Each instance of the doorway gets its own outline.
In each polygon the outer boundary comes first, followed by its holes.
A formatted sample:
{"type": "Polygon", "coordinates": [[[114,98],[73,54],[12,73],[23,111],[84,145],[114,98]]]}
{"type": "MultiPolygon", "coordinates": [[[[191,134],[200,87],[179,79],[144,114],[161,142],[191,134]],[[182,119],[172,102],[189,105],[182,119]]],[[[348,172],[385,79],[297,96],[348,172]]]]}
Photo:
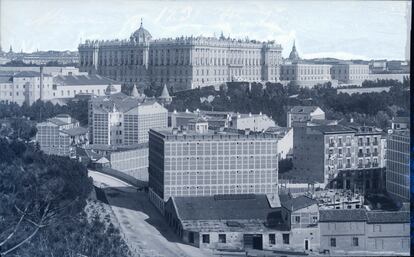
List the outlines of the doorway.
{"type": "Polygon", "coordinates": [[[305,245],[305,250],[309,250],[309,240],[305,239],[304,243],[305,245]]]}

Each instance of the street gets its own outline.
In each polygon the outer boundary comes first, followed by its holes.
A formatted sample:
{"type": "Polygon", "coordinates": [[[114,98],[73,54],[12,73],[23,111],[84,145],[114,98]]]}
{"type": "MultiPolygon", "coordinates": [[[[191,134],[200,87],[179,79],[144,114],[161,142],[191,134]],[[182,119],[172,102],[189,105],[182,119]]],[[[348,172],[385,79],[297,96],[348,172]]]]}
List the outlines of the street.
{"type": "Polygon", "coordinates": [[[139,256],[160,256],[171,257],[175,256],[190,257],[201,257],[212,256],[212,253],[189,245],[183,244],[175,234],[170,229],[162,216],[149,201],[147,193],[138,191],[135,187],[108,175],[89,170],[89,176],[93,178],[95,186],[103,189],[105,193],[110,206],[120,226],[120,230],[131,250],[139,256]]]}

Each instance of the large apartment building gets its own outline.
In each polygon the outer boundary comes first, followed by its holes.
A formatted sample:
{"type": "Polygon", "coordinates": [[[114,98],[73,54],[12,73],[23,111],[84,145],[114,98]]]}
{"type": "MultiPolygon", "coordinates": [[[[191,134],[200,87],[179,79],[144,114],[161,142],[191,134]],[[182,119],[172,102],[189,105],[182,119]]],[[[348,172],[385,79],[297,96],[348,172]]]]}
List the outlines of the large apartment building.
{"type": "Polygon", "coordinates": [[[151,35],[143,26],[141,21],[141,26],[131,36],[128,40],[93,41],[87,40],[79,46],[80,70],[99,74],[121,82],[128,85],[137,84],[147,86],[151,83],[161,86],[165,84],[177,91],[206,86],[217,85],[233,80],[254,81],[270,81],[274,82],[279,80],[279,67],[282,60],[281,53],[282,49],[280,45],[272,42],[260,42],[252,40],[240,40],[225,38],[222,34],[220,38],[212,37],[183,37],[160,39],[153,39],[151,35]]]}
{"type": "Polygon", "coordinates": [[[77,146],[88,144],[88,133],[87,129],[79,126],[79,122],[66,114],[62,114],[47,120],[36,125],[37,130],[36,139],[39,145],[41,150],[47,154],[63,156],[72,156],[75,154],[75,150],[77,146]]]}
{"type": "Polygon", "coordinates": [[[90,138],[91,144],[95,144],[118,145],[118,146],[139,144],[148,142],[148,132],[150,128],[167,128],[168,111],[154,99],[146,100],[140,97],[128,96],[122,93],[110,93],[115,91],[108,90],[108,95],[101,97],[95,97],[90,100],[89,105],[89,116],[90,138]]]}
{"type": "Polygon", "coordinates": [[[277,140],[275,135],[234,130],[213,131],[209,130],[207,122],[203,121],[197,121],[185,131],[180,131],[174,128],[164,129],[151,129],[149,135],[149,185],[152,199],[159,208],[163,208],[163,203],[173,196],[206,196],[220,194],[273,194],[277,192],[278,176],[277,149],[277,140]]]}
{"type": "Polygon", "coordinates": [[[388,135],[387,142],[387,150],[386,173],[386,187],[387,191],[395,200],[403,202],[410,202],[410,134],[408,128],[407,130],[395,131],[388,135]]]}
{"type": "Polygon", "coordinates": [[[384,180],[383,176],[384,160],[385,158],[382,144],[386,143],[382,139],[382,131],[374,127],[351,125],[347,126],[339,125],[319,125],[315,126],[305,123],[301,126],[294,127],[293,144],[293,162],[294,170],[301,173],[306,178],[314,180],[309,182],[323,183],[335,187],[347,189],[373,190],[380,189],[384,180]]]}

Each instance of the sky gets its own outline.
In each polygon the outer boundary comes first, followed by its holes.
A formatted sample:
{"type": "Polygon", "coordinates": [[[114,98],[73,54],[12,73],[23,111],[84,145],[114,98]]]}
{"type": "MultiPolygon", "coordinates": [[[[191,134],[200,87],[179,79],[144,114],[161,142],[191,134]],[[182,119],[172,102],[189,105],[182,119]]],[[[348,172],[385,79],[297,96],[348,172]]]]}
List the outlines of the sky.
{"type": "Polygon", "coordinates": [[[345,59],[407,59],[409,46],[408,37],[411,3],[406,1],[290,1],[258,0],[254,1],[182,0],[171,1],[98,0],[0,0],[0,42],[3,50],[8,50],[11,44],[14,51],[32,52],[38,50],[76,50],[80,42],[89,39],[127,39],[139,27],[141,18],[143,19],[143,26],[156,38],[198,35],[209,36],[219,36],[222,31],[225,36],[243,39],[248,38],[262,41],[273,40],[282,45],[284,58],[288,56],[294,40],[301,58],[331,57],[345,59]]]}

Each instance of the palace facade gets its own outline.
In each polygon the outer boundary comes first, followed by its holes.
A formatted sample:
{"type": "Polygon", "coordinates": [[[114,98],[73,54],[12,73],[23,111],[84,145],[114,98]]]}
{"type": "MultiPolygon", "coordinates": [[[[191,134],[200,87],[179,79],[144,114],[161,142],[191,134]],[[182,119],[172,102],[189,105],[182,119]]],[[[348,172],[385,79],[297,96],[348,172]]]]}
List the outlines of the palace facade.
{"type": "Polygon", "coordinates": [[[177,91],[212,85],[216,86],[229,81],[248,81],[252,82],[267,81],[275,82],[279,80],[279,72],[282,61],[282,46],[271,41],[267,42],[261,42],[253,40],[240,40],[225,38],[222,34],[219,38],[198,36],[158,39],[153,39],[151,35],[143,26],[141,21],[141,26],[131,36],[128,40],[93,41],[87,40],[79,46],[79,59],[80,70],[99,74],[121,82],[126,85],[138,84],[141,88],[153,84],[160,86],[165,84],[177,91]]]}

